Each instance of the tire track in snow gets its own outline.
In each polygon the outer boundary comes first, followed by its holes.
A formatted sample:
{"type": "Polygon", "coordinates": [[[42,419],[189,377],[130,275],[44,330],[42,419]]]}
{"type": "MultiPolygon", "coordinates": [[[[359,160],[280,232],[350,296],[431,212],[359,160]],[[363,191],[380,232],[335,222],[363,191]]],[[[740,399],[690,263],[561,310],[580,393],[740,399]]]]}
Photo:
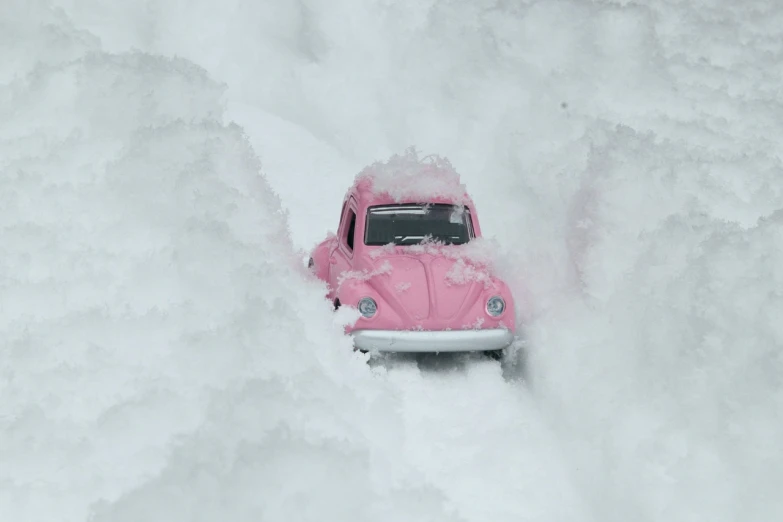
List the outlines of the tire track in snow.
{"type": "Polygon", "coordinates": [[[571,479],[572,471],[561,455],[554,437],[548,430],[525,384],[504,380],[500,363],[472,355],[405,356],[385,356],[371,364],[401,391],[405,439],[403,459],[416,465],[429,482],[447,495],[452,506],[462,519],[472,521],[528,520],[532,521],[589,520],[588,511],[571,479]]]}

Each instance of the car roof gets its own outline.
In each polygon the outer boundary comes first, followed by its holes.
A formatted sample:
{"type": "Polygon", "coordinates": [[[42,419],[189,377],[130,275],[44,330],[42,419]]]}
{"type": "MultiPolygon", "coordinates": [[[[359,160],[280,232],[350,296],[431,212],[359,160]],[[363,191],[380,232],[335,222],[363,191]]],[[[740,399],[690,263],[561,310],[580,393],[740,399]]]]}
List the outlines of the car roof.
{"type": "Polygon", "coordinates": [[[473,202],[459,176],[448,160],[435,155],[426,157],[420,160],[415,152],[410,149],[403,155],[395,155],[386,162],[377,162],[364,168],[356,177],[349,193],[355,194],[359,204],[365,206],[401,203],[440,203],[473,206],[473,202]]]}

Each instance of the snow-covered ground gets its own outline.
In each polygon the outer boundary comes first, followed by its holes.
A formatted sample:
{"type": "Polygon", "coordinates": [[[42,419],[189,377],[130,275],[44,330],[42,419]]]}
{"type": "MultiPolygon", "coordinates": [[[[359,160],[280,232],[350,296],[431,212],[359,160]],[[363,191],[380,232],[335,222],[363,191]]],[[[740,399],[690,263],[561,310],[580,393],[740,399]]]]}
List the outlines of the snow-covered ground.
{"type": "Polygon", "coordinates": [[[108,2],[95,0],[5,0],[0,11],[0,521],[432,521],[783,521],[783,141],[783,6],[773,0],[630,1],[322,0],[108,2]],[[303,252],[336,227],[341,197],[360,168],[411,146],[449,157],[476,199],[484,228],[504,254],[498,265],[519,299],[519,321],[530,343],[525,376],[483,358],[394,358],[368,364],[353,353],[318,284],[301,269],[303,252]]]}

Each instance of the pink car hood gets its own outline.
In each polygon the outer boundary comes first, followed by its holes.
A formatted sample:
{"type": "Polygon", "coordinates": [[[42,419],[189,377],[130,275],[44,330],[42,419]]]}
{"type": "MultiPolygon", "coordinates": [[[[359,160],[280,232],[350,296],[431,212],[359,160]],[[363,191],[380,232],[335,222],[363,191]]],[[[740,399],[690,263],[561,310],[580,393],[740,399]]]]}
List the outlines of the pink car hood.
{"type": "MultiPolygon", "coordinates": [[[[464,259],[453,259],[445,256],[420,253],[395,252],[362,259],[362,264],[370,266],[361,272],[361,279],[380,297],[378,317],[359,322],[372,323],[372,328],[395,329],[421,328],[426,329],[465,329],[486,322],[482,327],[495,327],[507,324],[513,330],[513,321],[503,319],[512,313],[510,297],[504,285],[491,276],[487,268],[464,259]],[[490,294],[502,296],[507,302],[508,310],[498,319],[489,317],[484,310],[486,299],[490,294]]],[[[363,327],[357,323],[356,328],[363,327]]]]}

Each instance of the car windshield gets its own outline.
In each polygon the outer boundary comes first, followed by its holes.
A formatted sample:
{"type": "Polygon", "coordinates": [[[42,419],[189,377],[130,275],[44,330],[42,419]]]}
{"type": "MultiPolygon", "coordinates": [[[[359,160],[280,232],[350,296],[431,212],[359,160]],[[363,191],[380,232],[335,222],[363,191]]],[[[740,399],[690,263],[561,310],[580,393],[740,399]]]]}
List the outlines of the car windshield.
{"type": "Polygon", "coordinates": [[[470,240],[472,229],[469,212],[466,207],[446,204],[429,204],[423,205],[402,204],[369,207],[365,232],[365,244],[369,246],[378,246],[392,243],[398,245],[413,245],[421,243],[426,237],[448,244],[464,244],[470,240]]]}

